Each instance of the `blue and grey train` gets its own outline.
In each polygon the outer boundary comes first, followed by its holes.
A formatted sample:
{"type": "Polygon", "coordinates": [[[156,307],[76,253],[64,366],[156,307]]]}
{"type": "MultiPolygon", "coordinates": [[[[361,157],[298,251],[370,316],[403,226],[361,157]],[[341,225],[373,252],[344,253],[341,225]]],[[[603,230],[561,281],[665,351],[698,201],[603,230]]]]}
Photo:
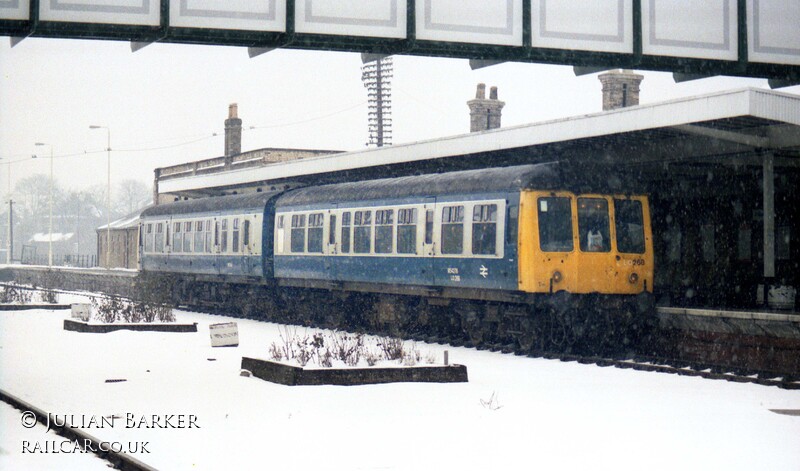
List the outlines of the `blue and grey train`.
{"type": "MultiPolygon", "coordinates": [[[[450,338],[462,336],[468,342],[514,342],[519,349],[531,349],[541,340],[542,322],[571,322],[576,313],[563,316],[565,306],[582,307],[589,317],[601,304],[623,314],[626,323],[646,313],[643,307],[653,288],[653,249],[647,196],[597,192],[566,177],[557,163],[461,171],[304,187],[290,190],[215,197],[164,204],[147,209],[141,216],[140,259],[142,273],[168,276],[184,300],[214,303],[228,295],[243,300],[301,297],[329,307],[351,295],[361,303],[363,324],[404,324],[399,330],[437,330],[450,338]]],[[[352,300],[342,314],[352,316],[352,300]]]]}

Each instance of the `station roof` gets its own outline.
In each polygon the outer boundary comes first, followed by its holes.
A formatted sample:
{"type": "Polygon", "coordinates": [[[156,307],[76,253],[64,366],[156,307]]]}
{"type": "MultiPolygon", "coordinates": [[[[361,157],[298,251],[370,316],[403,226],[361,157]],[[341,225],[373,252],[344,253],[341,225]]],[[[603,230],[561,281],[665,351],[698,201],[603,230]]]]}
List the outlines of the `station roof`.
{"type": "Polygon", "coordinates": [[[159,183],[159,193],[195,197],[258,187],[275,187],[372,179],[435,172],[558,161],[587,165],[612,165],[620,167],[639,167],[639,171],[655,176],[671,165],[760,165],[764,153],[773,153],[776,168],[787,167],[800,168],[800,96],[763,89],[747,88],[608,111],[592,114],[392,146],[274,164],[258,168],[172,179],[159,183]]]}

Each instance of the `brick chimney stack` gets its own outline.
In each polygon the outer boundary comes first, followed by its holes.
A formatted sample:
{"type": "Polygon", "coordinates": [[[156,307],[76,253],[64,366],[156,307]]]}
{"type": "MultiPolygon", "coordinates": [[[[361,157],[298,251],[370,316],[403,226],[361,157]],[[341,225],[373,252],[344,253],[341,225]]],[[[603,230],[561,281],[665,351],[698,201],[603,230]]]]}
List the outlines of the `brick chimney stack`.
{"type": "Polygon", "coordinates": [[[629,70],[620,70],[619,69],[600,74],[597,78],[602,82],[603,111],[631,106],[635,106],[639,104],[640,84],[644,76],[636,74],[629,70]]]}
{"type": "Polygon", "coordinates": [[[478,132],[501,127],[501,121],[502,109],[506,103],[498,100],[498,96],[497,87],[491,87],[489,99],[485,98],[486,85],[480,82],[477,86],[475,99],[468,101],[467,104],[470,110],[470,132],[478,132]]]}
{"type": "Polygon", "coordinates": [[[228,119],[225,120],[225,148],[226,166],[227,164],[227,159],[233,156],[241,153],[242,124],[242,120],[238,118],[238,105],[235,103],[229,105],[229,114],[228,119]]]}

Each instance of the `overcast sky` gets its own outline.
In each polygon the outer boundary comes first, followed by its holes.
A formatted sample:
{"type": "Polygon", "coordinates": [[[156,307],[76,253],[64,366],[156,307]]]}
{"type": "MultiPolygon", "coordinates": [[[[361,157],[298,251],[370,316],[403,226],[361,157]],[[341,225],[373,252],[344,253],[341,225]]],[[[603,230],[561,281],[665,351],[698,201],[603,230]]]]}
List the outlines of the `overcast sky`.
{"type": "MultiPolygon", "coordinates": [[[[106,130],[88,128],[92,125],[108,126],[111,134],[112,185],[130,177],[151,184],[154,168],[223,155],[224,125],[229,103],[237,103],[244,128],[242,147],[244,151],[267,147],[350,150],[363,149],[367,140],[367,93],[361,81],[360,54],[349,53],[278,50],[250,59],[245,48],[165,44],[153,44],[133,54],[127,42],[29,38],[12,48],[8,38],[0,38],[0,193],[7,193],[9,161],[13,183],[27,175],[49,173],[47,159],[31,159],[31,154],[49,156],[49,147],[35,146],[36,141],[53,144],[55,177],[61,186],[75,189],[106,183],[106,130]]],[[[397,144],[469,132],[469,117],[466,101],[474,97],[477,82],[499,87],[500,99],[506,102],[502,122],[504,127],[601,111],[601,86],[595,74],[575,78],[571,67],[531,64],[502,64],[472,72],[467,60],[400,56],[394,57],[393,104],[393,142],[397,144]]],[[[641,104],[747,86],[768,88],[765,80],[721,77],[676,84],[669,73],[643,72],[641,104]]],[[[800,94],[800,86],[781,90],[800,94]]]]}

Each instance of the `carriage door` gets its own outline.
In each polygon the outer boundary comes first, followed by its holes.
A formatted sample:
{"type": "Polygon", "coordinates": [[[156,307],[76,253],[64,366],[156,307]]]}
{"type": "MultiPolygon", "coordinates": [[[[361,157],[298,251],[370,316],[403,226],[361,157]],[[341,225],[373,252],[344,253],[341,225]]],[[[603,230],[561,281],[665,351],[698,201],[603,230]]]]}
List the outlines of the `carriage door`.
{"type": "Polygon", "coordinates": [[[434,259],[436,251],[434,235],[435,235],[434,220],[435,222],[435,199],[429,198],[424,200],[424,206],[420,215],[420,241],[422,261],[420,270],[423,280],[429,284],[434,284],[435,275],[434,274],[434,259]]]}
{"type": "Polygon", "coordinates": [[[331,279],[336,279],[337,277],[334,271],[335,259],[339,246],[337,238],[340,235],[338,229],[340,226],[339,217],[334,204],[333,208],[326,212],[327,218],[323,233],[323,259],[324,263],[325,277],[331,279]]]}

